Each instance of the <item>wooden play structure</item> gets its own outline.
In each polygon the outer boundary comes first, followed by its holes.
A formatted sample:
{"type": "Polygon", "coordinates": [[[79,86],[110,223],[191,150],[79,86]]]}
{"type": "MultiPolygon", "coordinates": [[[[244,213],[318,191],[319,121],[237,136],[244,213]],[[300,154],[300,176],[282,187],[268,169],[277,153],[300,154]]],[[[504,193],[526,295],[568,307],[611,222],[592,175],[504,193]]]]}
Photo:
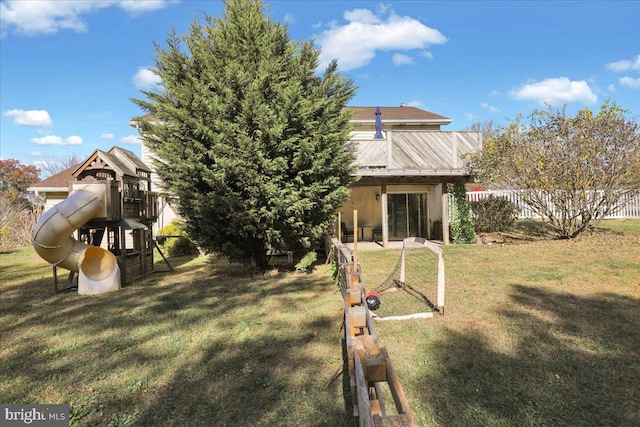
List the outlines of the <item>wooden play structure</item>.
{"type": "Polygon", "coordinates": [[[125,284],[153,272],[153,244],[152,225],[158,217],[157,193],[151,192],[151,169],[132,152],[118,147],[113,147],[107,152],[97,150],[83,162],[73,175],[77,179],[77,183],[70,183],[71,186],[93,181],[102,182],[109,187],[108,207],[106,217],[93,219],[78,231],[80,240],[95,246],[103,245],[117,257],[121,272],[122,283],[125,284]]]}
{"type": "MultiPolygon", "coordinates": [[[[152,227],[158,215],[157,194],[151,191],[151,170],[133,152],[115,146],[107,152],[97,150],[75,169],[68,183],[69,192],[67,197],[45,212],[32,231],[32,240],[37,253],[54,267],[54,283],[57,291],[57,266],[71,271],[70,280],[74,272],[78,273],[78,289],[81,294],[83,273],[90,275],[85,280],[89,287],[108,274],[119,276],[117,285],[105,285],[104,291],[119,289],[120,283],[125,284],[153,272],[153,249],[155,242],[153,238],[152,227]],[[117,265],[110,260],[115,258],[117,265]]],[[[85,293],[103,293],[101,289],[90,289],[85,293]]]]}
{"type": "Polygon", "coordinates": [[[354,416],[359,427],[405,427],[417,425],[387,350],[379,347],[373,322],[365,300],[366,291],[357,255],[336,239],[334,239],[333,253],[334,261],[338,266],[338,278],[344,302],[344,341],[346,357],[343,375],[348,373],[354,416]],[[384,386],[387,386],[394,403],[395,411],[385,405],[384,396],[384,386]]]}

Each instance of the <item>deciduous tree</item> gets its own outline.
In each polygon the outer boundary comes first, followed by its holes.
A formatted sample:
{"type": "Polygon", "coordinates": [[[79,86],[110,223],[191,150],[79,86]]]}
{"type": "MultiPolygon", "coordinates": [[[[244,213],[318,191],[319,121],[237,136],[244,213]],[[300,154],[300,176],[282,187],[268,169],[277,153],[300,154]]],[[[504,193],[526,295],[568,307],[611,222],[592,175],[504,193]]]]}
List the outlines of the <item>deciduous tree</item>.
{"type": "Polygon", "coordinates": [[[229,0],[221,20],[206,16],[206,26],[196,19],[185,36],[171,34],[164,49],[157,44],[154,71],[161,79],[160,90],[143,92],[147,100],[132,100],[152,115],[153,120],[141,120],[143,141],[158,155],[157,171],[169,191],[177,196],[179,212],[185,220],[188,232],[204,249],[223,253],[234,259],[245,260],[252,259],[258,267],[265,268],[268,262],[267,251],[299,247],[318,237],[329,227],[336,209],[346,200],[353,177],[353,154],[343,148],[349,132],[349,116],[341,111],[356,90],[351,81],[339,75],[333,61],[322,74],[317,74],[319,52],[310,41],[296,42],[289,39],[286,26],[269,19],[260,1],[229,0]]]}
{"type": "Polygon", "coordinates": [[[73,153],[67,157],[58,160],[56,159],[48,159],[44,161],[41,165],[42,174],[44,178],[48,178],[76,165],[80,164],[84,159],[80,157],[77,154],[73,153]]]}
{"type": "Polygon", "coordinates": [[[39,181],[38,175],[39,171],[35,166],[22,164],[19,160],[13,159],[0,160],[0,253],[29,243],[29,232],[39,213],[39,209],[32,207],[27,198],[27,188],[33,184],[39,181]]]}
{"type": "Polygon", "coordinates": [[[19,204],[27,202],[26,196],[28,187],[39,181],[39,171],[35,166],[22,164],[19,160],[15,159],[0,160],[0,195],[7,201],[12,204],[19,204]]]}
{"type": "Polygon", "coordinates": [[[525,202],[551,225],[561,238],[574,238],[591,225],[596,225],[602,218],[616,211],[620,199],[628,193],[640,191],[640,135],[638,123],[627,116],[629,112],[606,100],[597,114],[586,108],[571,116],[566,114],[566,110],[550,108],[546,111],[534,111],[527,119],[520,116],[507,125],[497,137],[486,140],[482,151],[469,159],[469,170],[483,182],[491,183],[499,187],[519,190],[525,202]]]}

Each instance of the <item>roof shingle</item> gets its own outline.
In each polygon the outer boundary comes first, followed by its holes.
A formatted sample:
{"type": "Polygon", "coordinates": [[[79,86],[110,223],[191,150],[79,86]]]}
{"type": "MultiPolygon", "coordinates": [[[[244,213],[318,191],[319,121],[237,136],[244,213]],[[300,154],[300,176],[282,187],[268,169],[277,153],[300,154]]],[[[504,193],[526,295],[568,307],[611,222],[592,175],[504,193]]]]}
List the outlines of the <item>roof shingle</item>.
{"type": "Polygon", "coordinates": [[[73,166],[47,178],[39,182],[32,185],[31,187],[36,188],[45,188],[67,187],[69,181],[76,181],[72,174],[78,168],[80,164],[77,164],[73,166]]]}
{"type": "MultiPolygon", "coordinates": [[[[380,107],[382,121],[395,121],[400,122],[404,121],[415,122],[436,123],[447,124],[451,122],[449,118],[424,110],[413,107],[404,106],[398,107],[380,107]]],[[[357,122],[366,121],[375,121],[376,118],[375,113],[377,107],[345,107],[344,111],[356,111],[356,115],[352,120],[357,122]]]]}
{"type": "MultiPolygon", "coordinates": [[[[400,106],[398,107],[380,107],[383,121],[396,121],[401,122],[403,121],[448,124],[452,121],[450,118],[414,107],[406,106],[400,106]]],[[[368,121],[375,121],[375,112],[377,107],[346,106],[342,111],[356,111],[357,113],[352,120],[357,122],[368,121]]],[[[145,120],[152,121],[155,117],[151,114],[147,114],[139,118],[145,120]]]]}

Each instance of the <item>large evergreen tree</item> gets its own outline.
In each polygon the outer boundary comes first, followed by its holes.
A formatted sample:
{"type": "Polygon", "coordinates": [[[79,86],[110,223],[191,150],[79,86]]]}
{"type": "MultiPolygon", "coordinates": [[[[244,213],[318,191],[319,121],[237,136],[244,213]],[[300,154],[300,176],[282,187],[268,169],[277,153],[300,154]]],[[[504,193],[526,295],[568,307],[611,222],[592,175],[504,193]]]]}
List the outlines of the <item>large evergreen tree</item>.
{"type": "Polygon", "coordinates": [[[330,225],[335,211],[348,197],[348,187],[353,181],[353,154],[343,148],[350,129],[349,116],[341,111],[356,91],[353,83],[337,73],[335,61],[321,74],[317,74],[319,52],[310,41],[296,42],[289,39],[286,26],[269,19],[261,2],[249,0],[228,0],[223,19],[205,16],[206,26],[195,19],[187,35],[170,34],[165,49],[156,44],[155,72],[161,79],[160,90],[142,92],[148,99],[132,101],[152,115],[153,120],[141,120],[144,142],[158,155],[157,172],[169,191],[177,195],[179,212],[185,219],[189,233],[204,249],[223,253],[235,260],[253,260],[258,267],[267,268],[267,250],[298,247],[321,235],[330,225]]]}

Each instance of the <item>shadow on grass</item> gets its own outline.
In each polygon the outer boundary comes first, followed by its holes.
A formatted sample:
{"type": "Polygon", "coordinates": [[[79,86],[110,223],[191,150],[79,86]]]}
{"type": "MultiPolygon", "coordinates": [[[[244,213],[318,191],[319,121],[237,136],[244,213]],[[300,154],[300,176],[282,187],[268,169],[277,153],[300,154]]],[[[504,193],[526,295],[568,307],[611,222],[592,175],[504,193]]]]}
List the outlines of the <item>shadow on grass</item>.
{"type": "Polygon", "coordinates": [[[71,425],[198,425],[235,426],[284,425],[333,426],[352,425],[353,420],[345,409],[339,383],[328,389],[327,382],[341,361],[339,328],[341,303],[326,275],[282,275],[276,278],[254,277],[222,264],[195,264],[183,263],[175,274],[159,273],[117,292],[90,297],[69,293],[53,295],[52,286],[43,286],[43,280],[35,280],[15,286],[0,286],[0,324],[3,335],[0,381],[3,403],[67,403],[71,405],[71,425]],[[315,307],[314,298],[322,302],[315,307]]]}
{"type": "Polygon", "coordinates": [[[478,233],[479,236],[487,235],[492,236],[499,242],[513,243],[530,242],[544,240],[554,240],[559,239],[557,235],[549,225],[540,220],[530,219],[517,219],[507,231],[492,233],[478,233]]]}
{"type": "Polygon", "coordinates": [[[512,226],[512,230],[526,235],[537,237],[547,237],[554,236],[552,228],[546,223],[541,220],[529,219],[520,219],[516,220],[512,226]]]}
{"type": "Polygon", "coordinates": [[[496,333],[490,338],[475,330],[445,330],[444,337],[431,344],[428,353],[434,355],[433,368],[421,378],[415,399],[424,402],[425,411],[437,425],[454,426],[540,426],[545,425],[566,426],[640,425],[640,351],[640,299],[615,294],[605,293],[588,298],[514,283],[510,297],[512,304],[495,314],[505,326],[500,344],[496,344],[496,333]]]}

